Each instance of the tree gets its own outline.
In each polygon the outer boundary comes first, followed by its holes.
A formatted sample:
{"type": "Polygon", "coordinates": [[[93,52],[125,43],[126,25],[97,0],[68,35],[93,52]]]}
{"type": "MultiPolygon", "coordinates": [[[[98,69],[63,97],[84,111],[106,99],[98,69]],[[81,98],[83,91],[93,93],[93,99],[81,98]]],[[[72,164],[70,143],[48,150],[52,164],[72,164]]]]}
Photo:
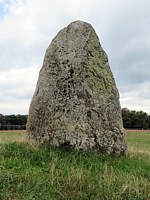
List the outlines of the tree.
{"type": "Polygon", "coordinates": [[[11,130],[22,129],[26,129],[27,117],[29,116],[25,115],[13,115],[15,114],[11,115],[5,115],[5,116],[1,114],[0,115],[0,129],[7,130],[11,130]]]}
{"type": "Polygon", "coordinates": [[[149,127],[150,122],[149,124],[150,120],[149,117],[147,113],[142,111],[136,111],[134,110],[130,111],[129,109],[125,108],[123,108],[122,111],[122,116],[123,120],[124,128],[133,129],[148,129],[150,126],[149,127]]]}
{"type": "Polygon", "coordinates": [[[150,115],[148,115],[147,120],[149,130],[150,128],[150,115]]]}
{"type": "Polygon", "coordinates": [[[1,114],[0,115],[0,123],[1,125],[5,124],[5,116],[1,114]]]}
{"type": "Polygon", "coordinates": [[[125,128],[131,128],[132,124],[131,126],[131,121],[130,110],[126,108],[122,108],[122,116],[124,127],[125,128]]]}

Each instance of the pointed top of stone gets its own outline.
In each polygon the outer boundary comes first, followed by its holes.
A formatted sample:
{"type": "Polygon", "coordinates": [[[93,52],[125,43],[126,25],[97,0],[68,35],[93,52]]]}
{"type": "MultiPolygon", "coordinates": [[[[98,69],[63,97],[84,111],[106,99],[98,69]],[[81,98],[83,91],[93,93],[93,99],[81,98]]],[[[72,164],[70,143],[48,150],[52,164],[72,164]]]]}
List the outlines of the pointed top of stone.
{"type": "Polygon", "coordinates": [[[79,29],[88,28],[89,27],[90,28],[89,31],[91,28],[94,29],[91,24],[84,21],[78,20],[76,21],[74,21],[69,24],[66,28],[69,29],[77,29],[75,30],[79,29]]]}
{"type": "Polygon", "coordinates": [[[84,21],[78,20],[72,22],[67,26],[72,26],[70,25],[75,26],[81,26],[88,25],[93,26],[91,24],[84,21]]]}

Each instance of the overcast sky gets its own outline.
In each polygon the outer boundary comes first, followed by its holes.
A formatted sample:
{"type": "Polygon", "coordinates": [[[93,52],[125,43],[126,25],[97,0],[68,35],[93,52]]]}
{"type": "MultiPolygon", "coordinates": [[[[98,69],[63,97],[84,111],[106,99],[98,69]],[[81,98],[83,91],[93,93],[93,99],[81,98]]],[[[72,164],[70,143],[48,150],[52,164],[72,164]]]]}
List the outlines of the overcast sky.
{"type": "Polygon", "coordinates": [[[91,23],[95,29],[100,39],[100,42],[108,56],[110,65],[115,78],[120,95],[121,106],[134,110],[142,110],[150,114],[150,28],[150,0],[0,0],[0,113],[5,114],[28,114],[29,105],[35,89],[39,71],[42,66],[44,55],[46,50],[54,36],[58,33],[59,30],[66,26],[71,22],[77,20],[82,20],[91,23]]]}

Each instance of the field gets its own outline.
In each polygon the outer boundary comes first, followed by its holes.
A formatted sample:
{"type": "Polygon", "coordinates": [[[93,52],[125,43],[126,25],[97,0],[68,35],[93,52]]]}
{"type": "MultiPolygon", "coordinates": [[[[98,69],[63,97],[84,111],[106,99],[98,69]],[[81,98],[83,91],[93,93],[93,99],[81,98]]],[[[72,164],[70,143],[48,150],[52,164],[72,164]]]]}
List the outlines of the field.
{"type": "Polygon", "coordinates": [[[127,136],[128,146],[129,152],[135,153],[139,152],[137,153],[141,153],[148,154],[150,157],[150,130],[131,130],[127,131],[127,136]]]}
{"type": "Polygon", "coordinates": [[[26,140],[26,131],[0,132],[0,200],[70,200],[134,200],[150,200],[150,131],[143,131],[131,130],[126,132],[128,144],[129,153],[127,157],[124,156],[117,158],[96,153],[71,152],[59,150],[52,150],[44,146],[40,146],[35,143],[26,140]]]}

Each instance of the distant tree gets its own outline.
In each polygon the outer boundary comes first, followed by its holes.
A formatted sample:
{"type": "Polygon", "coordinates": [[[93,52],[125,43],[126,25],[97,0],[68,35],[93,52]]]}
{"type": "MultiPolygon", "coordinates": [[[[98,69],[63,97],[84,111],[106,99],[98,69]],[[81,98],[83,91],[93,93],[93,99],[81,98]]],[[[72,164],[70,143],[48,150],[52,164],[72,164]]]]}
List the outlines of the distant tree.
{"type": "Polygon", "coordinates": [[[16,115],[12,114],[14,115],[7,115],[5,116],[6,120],[6,124],[13,125],[25,125],[27,121],[27,115],[22,115],[18,114],[20,115],[16,115]]]}
{"type": "Polygon", "coordinates": [[[1,114],[0,115],[0,126],[4,124],[5,124],[5,116],[1,114]]]}
{"type": "Polygon", "coordinates": [[[122,115],[123,123],[125,128],[131,128],[132,124],[131,126],[131,121],[130,110],[126,108],[122,108],[122,115]]]}
{"type": "Polygon", "coordinates": [[[7,115],[5,116],[6,120],[6,124],[11,125],[16,125],[17,124],[17,120],[15,115],[14,114],[12,115],[7,115]]]}
{"type": "Polygon", "coordinates": [[[147,113],[142,111],[133,111],[135,110],[130,111],[129,109],[125,108],[123,108],[122,111],[122,115],[124,127],[130,129],[148,129],[149,127],[149,118],[147,113]]]}
{"type": "Polygon", "coordinates": [[[25,115],[13,115],[15,114],[11,115],[5,115],[5,116],[1,114],[0,115],[0,129],[7,130],[13,130],[22,129],[26,129],[27,117],[29,116],[25,115]]]}
{"type": "Polygon", "coordinates": [[[145,112],[141,111],[137,111],[138,120],[138,124],[139,124],[138,128],[143,129],[148,129],[148,124],[149,126],[148,121],[148,114],[145,112]]]}
{"type": "Polygon", "coordinates": [[[27,123],[27,119],[28,115],[22,115],[18,114],[20,115],[16,115],[17,120],[17,124],[20,125],[25,125],[27,123]]]}
{"type": "Polygon", "coordinates": [[[149,130],[150,128],[150,115],[148,115],[147,120],[149,130]]]}

